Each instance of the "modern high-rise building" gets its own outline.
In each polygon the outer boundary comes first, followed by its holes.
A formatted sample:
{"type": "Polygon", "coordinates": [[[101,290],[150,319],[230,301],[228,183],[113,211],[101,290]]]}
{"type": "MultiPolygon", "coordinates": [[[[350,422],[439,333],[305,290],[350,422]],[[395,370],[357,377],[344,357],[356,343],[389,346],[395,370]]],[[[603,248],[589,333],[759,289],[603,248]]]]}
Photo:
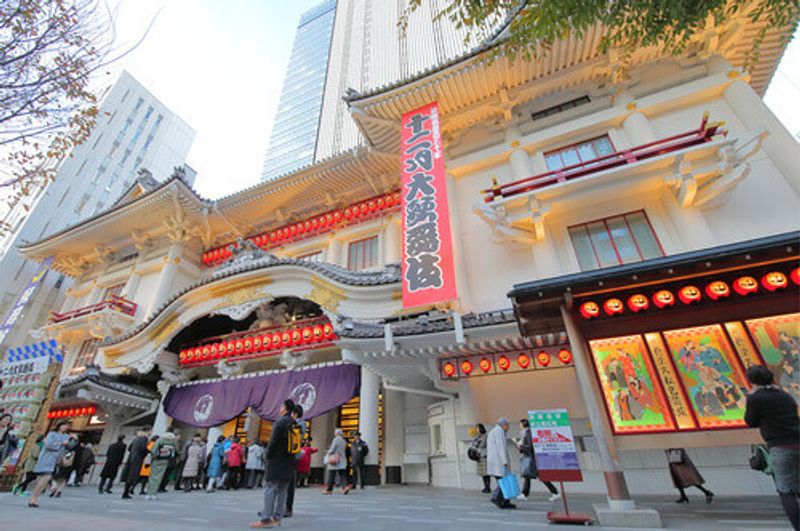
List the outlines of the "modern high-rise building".
{"type": "MultiPolygon", "coordinates": [[[[87,140],[72,151],[59,168],[56,179],[42,192],[28,215],[20,218],[17,226],[0,247],[0,276],[3,280],[0,289],[0,323],[5,322],[11,307],[29,284],[39,266],[20,257],[16,249],[22,243],[38,240],[109,208],[134,184],[140,169],[145,168],[158,180],[164,180],[172,174],[175,167],[184,167],[187,180],[192,183],[196,173],[184,165],[196,132],[182,119],[171,111],[128,73],[123,71],[118,80],[104,91],[95,127],[87,140]]],[[[51,271],[43,278],[35,295],[28,303],[13,329],[0,343],[6,348],[28,343],[27,331],[40,326],[47,317],[48,310],[57,306],[66,288],[63,277],[51,271]]]]}
{"type": "Polygon", "coordinates": [[[336,0],[328,0],[306,12],[300,18],[278,108],[272,130],[262,174],[262,180],[269,180],[313,162],[329,60],[331,39],[336,11],[336,0]]]}

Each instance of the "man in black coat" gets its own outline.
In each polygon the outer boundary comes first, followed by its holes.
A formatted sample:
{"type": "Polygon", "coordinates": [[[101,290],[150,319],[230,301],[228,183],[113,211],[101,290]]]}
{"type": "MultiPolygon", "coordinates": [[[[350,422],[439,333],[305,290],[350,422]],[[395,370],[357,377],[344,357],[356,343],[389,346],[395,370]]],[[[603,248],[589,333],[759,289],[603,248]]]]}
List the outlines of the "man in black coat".
{"type": "Polygon", "coordinates": [[[148,452],[147,446],[150,434],[152,430],[149,426],[145,426],[137,432],[137,437],[133,440],[129,448],[129,454],[127,468],[128,473],[125,479],[125,488],[121,498],[125,499],[131,498],[130,494],[132,493],[139,481],[139,474],[143,463],[148,452]]]}
{"type": "Polygon", "coordinates": [[[100,475],[100,482],[98,488],[98,493],[112,493],[113,482],[123,461],[126,448],[124,443],[125,435],[120,435],[115,443],[111,444],[107,451],[105,464],[100,475]]]}
{"type": "Polygon", "coordinates": [[[260,514],[262,519],[251,524],[250,528],[269,528],[279,526],[283,517],[288,487],[293,475],[296,463],[294,457],[289,451],[289,431],[295,422],[291,415],[296,406],[292,400],[287,399],[282,405],[280,411],[280,418],[273,424],[272,433],[266,451],[266,482],[264,502],[264,507],[260,514]]]}

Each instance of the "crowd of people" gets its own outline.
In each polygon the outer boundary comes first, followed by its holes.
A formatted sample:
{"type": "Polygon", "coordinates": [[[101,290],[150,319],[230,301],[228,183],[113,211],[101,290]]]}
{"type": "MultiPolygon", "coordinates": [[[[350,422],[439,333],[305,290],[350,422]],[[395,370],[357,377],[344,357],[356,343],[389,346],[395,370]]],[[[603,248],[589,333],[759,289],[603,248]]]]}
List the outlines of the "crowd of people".
{"type": "MultiPolygon", "coordinates": [[[[124,484],[122,499],[132,499],[138,485],[140,494],[154,500],[174,478],[175,490],[187,492],[202,490],[211,493],[218,489],[264,488],[264,504],[252,528],[277,527],[284,518],[292,516],[295,489],[308,487],[312,455],[319,451],[305,432],[302,407],[287,399],[281,406],[279,418],[274,421],[268,444],[254,439],[243,445],[238,437],[220,435],[209,449],[209,442],[197,432],[186,446],[171,426],[158,436],[148,427],[142,427],[128,446],[123,435],[108,447],[98,486],[99,494],[112,493],[113,482],[118,476],[124,484]]],[[[746,397],[745,423],[758,428],[765,443],[751,460],[751,467],[768,473],[772,476],[784,510],[794,529],[800,529],[800,420],[795,399],[775,383],[773,375],[766,366],[756,365],[746,371],[752,389],[746,397]]],[[[91,444],[80,442],[76,434],[70,432],[70,420],[63,419],[56,422],[53,431],[37,437],[23,465],[20,482],[13,488],[16,494],[30,494],[29,507],[38,507],[39,499],[48,488],[50,497],[60,497],[68,480],[79,486],[96,459],[91,444]]],[[[491,494],[490,501],[500,509],[514,509],[513,500],[505,495],[500,481],[511,474],[511,459],[507,434],[511,423],[501,417],[489,431],[480,423],[467,455],[477,463],[477,470],[483,481],[483,493],[491,494]],[[491,490],[491,478],[497,481],[496,489],[491,490]]],[[[342,429],[336,429],[331,443],[324,455],[327,477],[323,494],[332,495],[336,486],[345,495],[358,485],[364,488],[366,472],[365,460],[370,448],[356,431],[349,445],[342,429]]],[[[532,480],[538,479],[548,491],[550,502],[562,497],[553,483],[540,479],[537,467],[534,439],[527,419],[519,422],[519,437],[512,440],[519,453],[522,487],[515,499],[524,500],[530,496],[532,480]]],[[[686,488],[697,487],[704,495],[707,503],[713,502],[714,494],[702,485],[706,483],[684,449],[667,449],[667,456],[671,477],[680,494],[678,503],[689,503],[686,488]]],[[[11,415],[0,412],[0,463],[17,448],[18,442],[13,432],[11,415]]]]}

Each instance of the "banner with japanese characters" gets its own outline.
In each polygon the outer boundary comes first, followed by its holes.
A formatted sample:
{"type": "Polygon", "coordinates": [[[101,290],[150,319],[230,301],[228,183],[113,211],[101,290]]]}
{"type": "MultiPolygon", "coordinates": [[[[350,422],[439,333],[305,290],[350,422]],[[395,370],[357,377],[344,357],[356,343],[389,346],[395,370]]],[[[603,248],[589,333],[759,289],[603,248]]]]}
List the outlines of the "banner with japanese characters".
{"type": "Polygon", "coordinates": [[[569,415],[566,409],[556,409],[554,410],[536,410],[528,412],[528,416],[532,437],[539,479],[546,481],[582,481],[582,476],[574,438],[570,423],[569,415]]]}
{"type": "Polygon", "coordinates": [[[35,274],[26,288],[20,295],[15,303],[11,308],[5,320],[0,327],[0,345],[4,342],[18,320],[22,315],[26,306],[30,300],[52,264],[55,257],[49,257],[41,262],[35,274]]]}
{"type": "Polygon", "coordinates": [[[403,227],[403,255],[402,264],[403,308],[409,308],[451,301],[457,297],[443,149],[441,140],[438,102],[433,102],[423,107],[406,113],[402,117],[401,156],[403,227]]]}

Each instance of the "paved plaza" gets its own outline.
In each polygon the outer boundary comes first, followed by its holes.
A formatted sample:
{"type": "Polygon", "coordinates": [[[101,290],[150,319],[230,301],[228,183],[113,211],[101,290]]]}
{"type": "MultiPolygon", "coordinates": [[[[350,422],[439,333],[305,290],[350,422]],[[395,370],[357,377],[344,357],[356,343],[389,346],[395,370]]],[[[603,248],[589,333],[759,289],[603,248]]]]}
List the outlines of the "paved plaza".
{"type": "MultiPolygon", "coordinates": [[[[506,531],[555,527],[546,523],[545,516],[551,505],[540,492],[532,500],[519,502],[517,511],[501,511],[494,508],[485,495],[454,490],[423,487],[388,487],[354,492],[347,496],[322,496],[318,488],[298,489],[294,517],[286,520],[281,529],[340,531],[404,531],[413,530],[506,531]]],[[[39,509],[28,509],[25,498],[0,493],[0,530],[50,529],[61,531],[111,530],[116,531],[148,530],[247,529],[250,522],[254,521],[262,499],[260,489],[208,494],[201,492],[186,493],[169,491],[156,501],[146,501],[142,495],[133,500],[122,500],[118,494],[100,496],[92,486],[66,489],[61,499],[42,497],[39,509]]],[[[672,499],[640,498],[639,503],[660,510],[667,529],[766,531],[788,530],[789,526],[782,514],[776,497],[728,498],[722,497],[709,506],[695,497],[689,506],[677,506],[672,499]]],[[[576,510],[588,510],[599,498],[581,496],[570,499],[576,510]]],[[[583,526],[556,526],[560,529],[583,529],[583,526]]]]}

